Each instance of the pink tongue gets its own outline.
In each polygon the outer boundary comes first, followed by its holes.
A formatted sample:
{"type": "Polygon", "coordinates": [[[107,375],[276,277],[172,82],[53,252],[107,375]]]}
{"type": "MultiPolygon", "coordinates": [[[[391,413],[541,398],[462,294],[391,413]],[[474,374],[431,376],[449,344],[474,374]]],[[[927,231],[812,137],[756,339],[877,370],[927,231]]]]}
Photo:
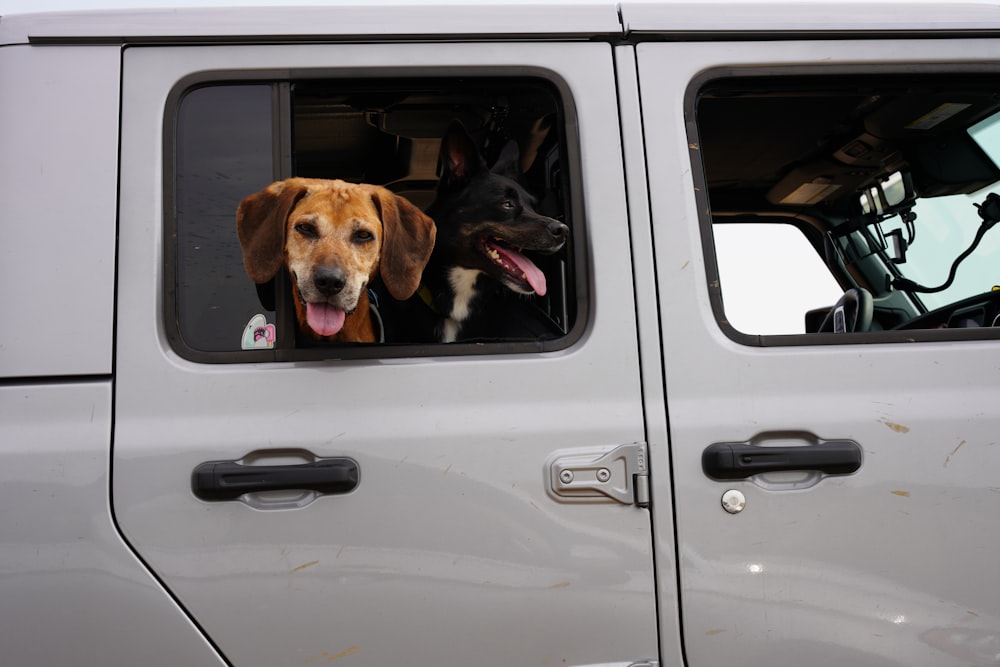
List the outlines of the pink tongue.
{"type": "Polygon", "coordinates": [[[508,262],[518,267],[525,275],[528,282],[535,292],[540,296],[544,296],[547,290],[546,279],[541,270],[528,258],[510,248],[503,248],[495,247],[508,262]]]}
{"type": "Polygon", "coordinates": [[[334,307],[328,304],[318,303],[307,303],[307,321],[310,328],[318,334],[324,336],[330,336],[339,332],[343,326],[346,315],[345,311],[334,307]]]}

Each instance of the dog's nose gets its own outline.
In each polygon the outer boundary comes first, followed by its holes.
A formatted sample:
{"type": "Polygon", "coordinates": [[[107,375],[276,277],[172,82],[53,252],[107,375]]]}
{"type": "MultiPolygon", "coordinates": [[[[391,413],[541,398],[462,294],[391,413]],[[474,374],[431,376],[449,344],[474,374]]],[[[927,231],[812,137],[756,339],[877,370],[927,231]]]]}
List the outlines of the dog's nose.
{"type": "Polygon", "coordinates": [[[561,222],[554,220],[548,224],[547,229],[550,235],[557,240],[564,240],[568,235],[569,230],[568,226],[561,222]]]}
{"type": "Polygon", "coordinates": [[[342,270],[332,267],[321,267],[314,270],[313,280],[316,287],[324,296],[331,296],[340,292],[344,287],[346,283],[346,279],[342,270]]]}

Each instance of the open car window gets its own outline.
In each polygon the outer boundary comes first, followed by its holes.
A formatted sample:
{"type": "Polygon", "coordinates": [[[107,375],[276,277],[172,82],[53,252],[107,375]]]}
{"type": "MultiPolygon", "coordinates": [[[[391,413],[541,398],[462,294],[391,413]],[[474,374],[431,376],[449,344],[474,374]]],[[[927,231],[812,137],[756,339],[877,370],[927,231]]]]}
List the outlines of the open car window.
{"type": "Polygon", "coordinates": [[[572,214],[565,101],[556,85],[538,77],[469,77],[406,79],[323,79],[232,81],[221,75],[178,85],[165,132],[165,315],[171,344],[186,359],[211,362],[541,351],[571,345],[583,323],[584,296],[576,260],[584,231],[572,214]],[[470,188],[486,174],[503,177],[474,193],[470,188]],[[355,335],[351,324],[364,316],[371,331],[355,335]],[[353,226],[340,246],[333,245],[345,224],[353,226]],[[359,259],[375,247],[373,258],[359,259]],[[441,186],[447,180],[446,204],[441,186]]]}
{"type": "Polygon", "coordinates": [[[722,326],[733,338],[749,344],[794,344],[849,341],[850,337],[813,338],[815,334],[878,333],[884,341],[1000,335],[1000,233],[993,228],[1000,217],[1000,171],[993,156],[1000,155],[1000,102],[993,77],[947,74],[801,76],[772,70],[765,75],[703,81],[693,100],[696,121],[691,153],[702,170],[710,212],[703,225],[714,311],[722,326]],[[804,323],[802,335],[772,337],[793,332],[766,319],[748,325],[739,312],[773,310],[781,294],[794,290],[814,293],[814,307],[806,297],[798,315],[804,323]],[[762,240],[777,221],[801,232],[807,242],[785,245],[767,260],[754,242],[727,249],[724,230],[735,223],[750,236],[756,227],[762,240]],[[766,265],[771,289],[741,290],[749,267],[766,265]],[[811,279],[801,268],[803,254],[827,274],[811,279]],[[840,296],[830,297],[830,281],[839,286],[840,296]]]}

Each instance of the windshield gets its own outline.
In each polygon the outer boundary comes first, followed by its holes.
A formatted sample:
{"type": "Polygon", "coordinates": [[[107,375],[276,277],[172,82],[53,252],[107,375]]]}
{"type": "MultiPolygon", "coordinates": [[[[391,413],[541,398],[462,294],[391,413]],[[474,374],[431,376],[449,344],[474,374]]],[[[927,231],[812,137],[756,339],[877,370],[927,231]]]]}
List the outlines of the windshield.
{"type": "MultiPolygon", "coordinates": [[[[897,266],[903,276],[925,287],[936,287],[946,282],[954,262],[973,242],[981,221],[974,205],[982,202],[991,189],[987,189],[971,195],[961,195],[919,200],[914,208],[918,216],[915,222],[917,231],[913,244],[908,248],[905,263],[897,266]]],[[[1000,232],[993,230],[985,234],[973,253],[959,264],[952,285],[937,293],[921,293],[917,295],[929,311],[969,296],[989,291],[1000,284],[1000,232]]]]}
{"type": "MultiPolygon", "coordinates": [[[[983,221],[977,209],[992,191],[1000,196],[1000,183],[995,183],[974,193],[916,199],[912,209],[915,216],[912,229],[913,236],[905,251],[905,262],[897,263],[895,269],[901,276],[925,287],[934,288],[946,283],[955,260],[972,245],[983,221]]],[[[1000,286],[1000,230],[992,229],[985,233],[973,252],[958,265],[954,280],[950,286],[938,292],[919,292],[914,295],[928,311],[977,294],[988,292],[1000,286]]],[[[970,128],[969,133],[994,162],[1000,165],[1000,113],[970,128]]],[[[904,239],[909,233],[903,220],[898,215],[883,222],[881,231],[889,238],[897,229],[904,239]]]]}

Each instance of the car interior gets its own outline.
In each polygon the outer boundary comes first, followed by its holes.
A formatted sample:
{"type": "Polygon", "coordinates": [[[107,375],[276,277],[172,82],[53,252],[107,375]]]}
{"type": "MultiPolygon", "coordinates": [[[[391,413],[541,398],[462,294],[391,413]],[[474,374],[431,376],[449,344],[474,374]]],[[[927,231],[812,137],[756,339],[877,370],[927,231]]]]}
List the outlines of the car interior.
{"type": "MultiPolygon", "coordinates": [[[[575,234],[582,234],[582,228],[573,228],[562,169],[564,144],[561,100],[551,85],[536,79],[470,78],[466,79],[332,80],[298,81],[292,86],[293,174],[315,178],[337,178],[351,182],[380,184],[425,210],[433,200],[440,173],[440,143],[451,122],[460,121],[480,146],[487,164],[492,165],[507,141],[517,142],[525,185],[538,200],[538,212],[569,224],[575,234]]],[[[572,272],[572,242],[553,256],[534,256],[554,287],[544,296],[512,297],[530,303],[543,326],[534,329],[539,337],[553,338],[567,334],[575,318],[576,306],[572,272]]]]}
{"type": "MultiPolygon", "coordinates": [[[[584,234],[582,227],[573,225],[563,157],[565,149],[562,101],[552,85],[539,79],[493,78],[310,80],[297,81],[291,86],[292,128],[292,172],[297,176],[338,179],[382,185],[424,209],[432,202],[441,170],[439,154],[442,138],[453,121],[460,121],[481,148],[487,164],[492,165],[507,142],[517,142],[524,183],[536,199],[538,212],[571,225],[571,236],[584,234]]],[[[550,289],[545,296],[510,296],[518,301],[518,314],[530,309],[531,326],[520,327],[518,335],[505,333],[505,338],[555,339],[569,332],[577,316],[572,241],[554,255],[533,257],[548,277],[550,289]]]]}

